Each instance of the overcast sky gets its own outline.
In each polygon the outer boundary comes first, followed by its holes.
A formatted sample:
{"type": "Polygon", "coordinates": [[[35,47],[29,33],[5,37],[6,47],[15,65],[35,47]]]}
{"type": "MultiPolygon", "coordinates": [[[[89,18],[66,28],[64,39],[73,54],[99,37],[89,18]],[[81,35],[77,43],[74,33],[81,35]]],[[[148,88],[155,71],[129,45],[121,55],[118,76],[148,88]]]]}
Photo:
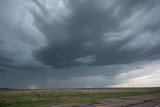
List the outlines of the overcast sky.
{"type": "Polygon", "coordinates": [[[15,88],[55,88],[100,87],[131,87],[135,86],[140,87],[153,87],[160,86],[160,6],[160,0],[0,0],[0,87],[15,88]]]}

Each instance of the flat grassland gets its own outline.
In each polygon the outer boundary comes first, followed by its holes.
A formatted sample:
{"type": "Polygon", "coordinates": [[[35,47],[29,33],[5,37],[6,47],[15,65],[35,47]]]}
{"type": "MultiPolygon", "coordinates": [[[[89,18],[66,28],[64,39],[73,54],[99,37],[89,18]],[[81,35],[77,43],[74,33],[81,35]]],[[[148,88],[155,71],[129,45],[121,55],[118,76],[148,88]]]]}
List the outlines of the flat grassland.
{"type": "Polygon", "coordinates": [[[47,107],[55,105],[70,103],[82,102],[87,101],[93,101],[105,99],[110,98],[117,98],[122,97],[133,96],[149,94],[156,93],[160,93],[160,88],[78,88],[76,89],[52,89],[48,90],[38,89],[33,90],[27,89],[0,89],[0,107],[47,107]]]}

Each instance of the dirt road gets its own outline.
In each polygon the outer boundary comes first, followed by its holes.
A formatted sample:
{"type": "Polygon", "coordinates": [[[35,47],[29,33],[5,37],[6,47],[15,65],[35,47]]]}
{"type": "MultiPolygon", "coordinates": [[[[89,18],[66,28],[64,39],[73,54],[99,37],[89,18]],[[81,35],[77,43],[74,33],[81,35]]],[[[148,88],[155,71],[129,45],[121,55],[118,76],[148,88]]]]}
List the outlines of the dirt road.
{"type": "Polygon", "coordinates": [[[51,106],[54,107],[160,107],[160,93],[156,94],[154,94],[139,96],[126,97],[111,99],[107,99],[98,101],[90,102],[85,102],[74,104],[70,104],[55,106],[51,106]]]}

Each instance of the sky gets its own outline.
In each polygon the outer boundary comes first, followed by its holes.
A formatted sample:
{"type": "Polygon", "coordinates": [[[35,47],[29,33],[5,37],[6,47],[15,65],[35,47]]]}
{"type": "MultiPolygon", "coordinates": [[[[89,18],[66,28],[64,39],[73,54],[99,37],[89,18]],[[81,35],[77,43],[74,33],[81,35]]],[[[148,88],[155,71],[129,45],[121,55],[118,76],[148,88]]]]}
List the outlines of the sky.
{"type": "Polygon", "coordinates": [[[13,0],[0,0],[0,87],[13,88],[28,88],[32,89],[39,88],[90,88],[94,87],[98,88],[103,87],[160,87],[160,13],[159,15],[160,7],[160,0],[13,0]]]}

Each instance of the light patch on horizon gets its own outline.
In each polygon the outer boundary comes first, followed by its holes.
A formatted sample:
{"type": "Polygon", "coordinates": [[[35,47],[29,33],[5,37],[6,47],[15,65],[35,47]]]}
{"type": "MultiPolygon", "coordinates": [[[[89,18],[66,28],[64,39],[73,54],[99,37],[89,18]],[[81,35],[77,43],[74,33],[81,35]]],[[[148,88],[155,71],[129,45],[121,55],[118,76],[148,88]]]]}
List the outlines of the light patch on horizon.
{"type": "Polygon", "coordinates": [[[34,85],[31,85],[31,87],[30,85],[28,89],[38,89],[38,86],[34,85]]]}
{"type": "Polygon", "coordinates": [[[123,73],[119,75],[116,79],[122,81],[118,84],[114,85],[111,86],[114,87],[159,87],[160,85],[160,69],[159,60],[152,62],[149,61],[148,64],[144,65],[142,69],[139,69],[131,71],[127,73],[123,73]]]}
{"type": "Polygon", "coordinates": [[[113,87],[128,87],[132,88],[137,87],[159,87],[160,85],[159,83],[160,79],[160,74],[155,74],[153,75],[149,75],[135,78],[126,80],[124,83],[121,83],[116,85],[110,86],[113,87]]]}

